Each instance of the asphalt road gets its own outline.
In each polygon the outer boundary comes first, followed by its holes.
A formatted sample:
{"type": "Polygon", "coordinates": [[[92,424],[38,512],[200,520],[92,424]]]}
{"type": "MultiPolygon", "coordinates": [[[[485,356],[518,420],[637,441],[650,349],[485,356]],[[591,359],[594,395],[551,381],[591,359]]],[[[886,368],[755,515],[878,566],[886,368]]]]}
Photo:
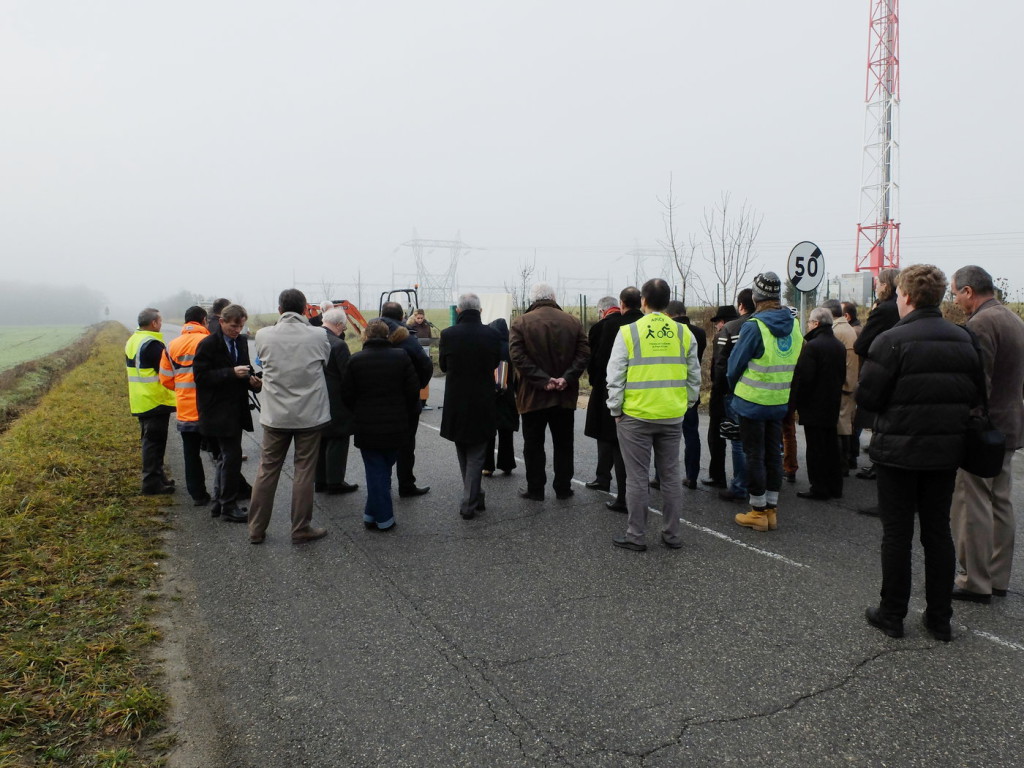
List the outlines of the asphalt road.
{"type": "MultiPolygon", "coordinates": [[[[893,641],[865,624],[863,610],[878,600],[880,523],[854,511],[873,502],[874,483],[850,477],[841,503],[797,500],[806,478],[783,489],[777,532],[759,533],[736,526],[731,519],[742,507],[719,500],[711,489],[685,490],[684,548],[664,549],[652,520],[645,554],[615,549],[610,539],[624,531],[624,516],[604,509],[609,496],[582,488],[593,472],[596,444],[582,435],[584,412],[576,412],[576,495],[569,501],[527,502],[517,498],[524,472],[484,479],[488,511],[470,522],[458,516],[459,479],[454,447],[437,434],[441,410],[423,413],[418,436],[417,477],[432,490],[421,498],[396,499],[397,532],[371,533],[362,526],[363,489],[345,496],[318,495],[314,521],[331,529],[325,540],[295,547],[288,536],[288,476],[278,489],[278,506],[264,546],[249,546],[245,526],[214,520],[182,498],[170,510],[163,647],[177,739],[169,764],[174,767],[419,766],[667,766],[698,765],[1008,766],[1024,764],[1021,713],[1024,709],[1024,578],[1016,577],[1009,596],[990,605],[956,604],[953,644],[934,643],[917,622],[923,600],[923,563],[916,547],[914,591],[905,639],[893,641]]],[[[247,436],[245,474],[252,480],[258,461],[258,434],[247,436]]],[[[179,479],[183,474],[179,444],[172,434],[167,456],[179,479]]],[[[364,485],[360,453],[352,449],[348,480],[364,485]]],[[[434,379],[431,403],[441,403],[444,380],[434,379]]],[[[1018,467],[1016,502],[1019,510],[1022,484],[1018,467]]]]}

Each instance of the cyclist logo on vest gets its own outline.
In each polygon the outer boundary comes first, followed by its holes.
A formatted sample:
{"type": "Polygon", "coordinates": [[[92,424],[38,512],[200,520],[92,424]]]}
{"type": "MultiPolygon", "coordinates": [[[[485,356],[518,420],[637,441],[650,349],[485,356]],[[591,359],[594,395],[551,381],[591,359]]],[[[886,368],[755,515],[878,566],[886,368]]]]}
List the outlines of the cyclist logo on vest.
{"type": "Polygon", "coordinates": [[[649,325],[644,339],[661,338],[674,338],[675,334],[669,325],[664,325],[655,332],[653,325],[649,325]]]}

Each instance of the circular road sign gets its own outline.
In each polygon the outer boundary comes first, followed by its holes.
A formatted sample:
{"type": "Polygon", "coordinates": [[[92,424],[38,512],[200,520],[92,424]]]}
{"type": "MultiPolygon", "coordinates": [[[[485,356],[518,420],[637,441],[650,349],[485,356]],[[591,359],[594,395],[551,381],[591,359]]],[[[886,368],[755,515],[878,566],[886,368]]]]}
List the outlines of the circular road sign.
{"type": "Polygon", "coordinates": [[[788,261],[788,277],[796,289],[802,292],[807,292],[815,290],[821,282],[825,273],[824,257],[820,248],[810,241],[803,241],[794,246],[790,253],[788,261]]]}

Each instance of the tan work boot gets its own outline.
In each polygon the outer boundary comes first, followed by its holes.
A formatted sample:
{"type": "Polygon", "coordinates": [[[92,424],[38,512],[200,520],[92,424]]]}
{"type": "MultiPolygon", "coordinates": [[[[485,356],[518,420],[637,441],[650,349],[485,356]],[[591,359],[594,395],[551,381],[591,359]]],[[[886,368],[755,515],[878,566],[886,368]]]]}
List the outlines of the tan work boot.
{"type": "Polygon", "coordinates": [[[744,527],[748,527],[760,532],[768,532],[770,523],[766,510],[753,508],[748,513],[735,515],[735,522],[744,527]]]}
{"type": "Polygon", "coordinates": [[[777,530],[777,507],[768,506],[765,510],[768,521],[768,530],[777,530]]]}

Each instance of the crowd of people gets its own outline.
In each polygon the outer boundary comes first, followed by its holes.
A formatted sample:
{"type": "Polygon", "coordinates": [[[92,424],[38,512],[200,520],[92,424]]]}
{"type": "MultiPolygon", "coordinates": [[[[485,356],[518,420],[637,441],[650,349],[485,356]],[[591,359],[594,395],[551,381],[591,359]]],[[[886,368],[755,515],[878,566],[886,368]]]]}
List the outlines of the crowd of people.
{"type": "MultiPolygon", "coordinates": [[[[698,411],[707,334],[691,322],[666,281],[656,278],[599,301],[600,319],[589,329],[558,305],[551,285],[533,285],[529,308],[512,321],[482,322],[480,297],[470,292],[458,297],[455,325],[440,332],[438,362],[446,377],[440,436],[454,443],[462,481],[459,514],[469,521],[487,509],[482,477],[517,469],[511,436],[521,425],[525,474],[524,501],[543,502],[548,484],[546,440],[551,435],[551,489],[558,500],[573,497],[575,416],[583,373],[591,385],[583,434],[597,441],[597,463],[588,489],[615,491],[607,509],[626,514],[625,531],[611,542],[622,550],[645,551],[651,487],[662,491],[661,543],[678,550],[685,488],[712,486],[725,501],[745,503],[734,523],[761,533],[778,529],[781,484],[797,480],[796,425],[804,427],[807,488],[796,495],[814,501],[840,498],[849,472],[877,483],[878,506],[863,510],[882,519],[882,583],[879,603],[864,612],[867,622],[892,637],[902,637],[911,588],[911,551],[916,519],[925,556],[925,629],[938,640],[951,640],[952,599],[986,603],[1008,590],[1014,549],[1011,458],[1024,439],[1024,321],[999,301],[990,274],[974,265],[956,271],[950,285],[934,265],[881,270],[875,281],[877,300],[862,326],[854,304],[829,299],[810,312],[805,330],[781,300],[781,280],[767,271],[712,316],[707,477],[699,478],[701,451],[698,411]],[[983,415],[1006,437],[1001,466],[981,476],[964,469],[967,433],[983,415]],[[940,307],[948,288],[968,319],[963,327],[944,319],[940,307]],[[870,465],[858,466],[862,429],[871,429],[870,465]]],[[[359,487],[345,480],[350,438],[361,453],[365,479],[364,525],[376,533],[396,530],[391,474],[397,474],[399,497],[424,495],[414,476],[416,431],[434,365],[420,341],[431,332],[421,309],[406,321],[401,305],[388,301],[364,329],[362,350],[350,355],[345,310],[326,306],[317,328],[306,317],[306,297],[294,288],[280,293],[278,322],[256,332],[253,362],[245,336],[246,309],[225,299],[215,302],[211,316],[200,306],[188,308],[180,336],[164,347],[159,310],[146,308],[125,347],[131,409],[141,425],[143,494],[168,494],[176,490],[163,465],[170,414],[175,413],[184,455],[186,488],[194,503],[229,522],[247,522],[250,543],[264,543],[283,462],[293,446],[291,538],[296,545],[323,537],[328,531],[312,524],[314,493],[350,493],[359,487]],[[259,466],[251,489],[242,477],[242,433],[253,429],[252,406],[258,403],[263,436],[259,466]],[[205,448],[214,456],[215,478],[208,493],[201,453],[205,448]]]]}

